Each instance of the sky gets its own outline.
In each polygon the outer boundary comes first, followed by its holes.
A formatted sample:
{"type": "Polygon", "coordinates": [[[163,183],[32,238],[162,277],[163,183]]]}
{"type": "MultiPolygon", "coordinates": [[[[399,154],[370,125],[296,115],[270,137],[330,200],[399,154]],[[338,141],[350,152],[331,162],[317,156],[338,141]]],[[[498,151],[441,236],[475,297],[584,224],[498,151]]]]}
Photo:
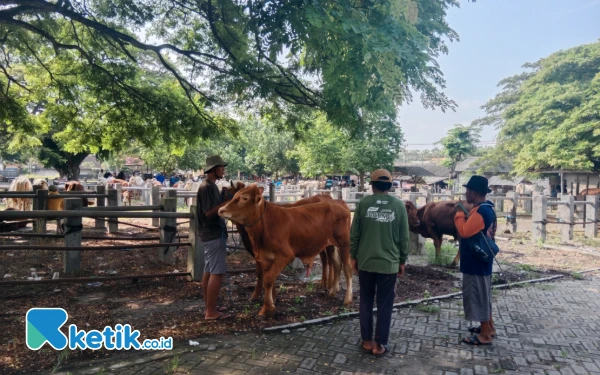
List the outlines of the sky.
{"type": "MultiPolygon", "coordinates": [[[[474,3],[461,0],[461,7],[448,10],[447,22],[459,35],[460,41],[447,44],[450,52],[437,58],[446,80],[445,93],[458,104],[457,112],[424,109],[417,94],[414,102],[400,108],[400,123],[404,134],[406,149],[426,149],[435,147],[434,143],[440,140],[455,123],[467,125],[484,114],[480,107],[499,92],[498,83],[501,79],[523,72],[522,64],[536,61],[557,51],[583,44],[594,42],[600,39],[600,0],[478,0],[474,3]]],[[[498,130],[486,126],[481,133],[481,145],[492,145],[498,130]]]]}

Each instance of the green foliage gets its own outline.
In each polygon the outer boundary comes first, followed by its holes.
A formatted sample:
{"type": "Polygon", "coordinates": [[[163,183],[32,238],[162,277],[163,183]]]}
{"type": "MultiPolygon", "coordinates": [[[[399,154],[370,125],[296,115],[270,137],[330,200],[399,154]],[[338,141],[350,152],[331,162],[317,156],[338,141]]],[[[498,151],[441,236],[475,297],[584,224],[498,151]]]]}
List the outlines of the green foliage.
{"type": "Polygon", "coordinates": [[[582,273],[578,272],[573,272],[572,274],[571,272],[571,277],[576,280],[584,280],[585,278],[585,277],[582,273]]]}
{"type": "Polygon", "coordinates": [[[504,155],[505,160],[514,159],[514,171],[518,174],[524,174],[548,167],[559,169],[590,170],[600,168],[600,114],[597,109],[600,104],[600,41],[557,52],[532,64],[523,65],[530,71],[502,80],[499,84],[504,90],[484,106],[487,116],[475,122],[479,125],[494,125],[500,129],[495,155],[504,155]]]}
{"type": "Polygon", "coordinates": [[[454,128],[450,129],[445,137],[438,142],[442,147],[446,159],[443,164],[450,169],[450,175],[453,175],[458,163],[466,158],[466,156],[473,154],[476,150],[476,144],[479,139],[480,128],[476,126],[471,126],[455,125],[454,128]]]}
{"type": "Polygon", "coordinates": [[[427,255],[427,263],[431,265],[442,266],[446,266],[451,264],[458,250],[455,246],[447,243],[442,243],[440,255],[439,259],[436,256],[435,248],[432,242],[427,241],[425,244],[425,248],[427,255]]]}
{"type": "Polygon", "coordinates": [[[426,305],[420,304],[422,305],[418,305],[417,307],[420,311],[431,314],[436,314],[440,312],[441,311],[440,307],[432,305],[426,305]]]}
{"type": "Polygon", "coordinates": [[[32,129],[36,127],[29,115],[36,111],[44,120],[44,134],[48,134],[67,152],[74,153],[121,149],[133,136],[146,145],[161,137],[169,144],[174,144],[178,134],[186,134],[185,141],[205,137],[221,125],[218,113],[226,113],[229,104],[244,105],[252,112],[275,116],[290,130],[301,127],[303,110],[321,109],[333,124],[361,135],[377,121],[394,122],[397,108],[418,93],[424,106],[445,110],[455,106],[441,91],[445,83],[435,58],[447,50],[446,42],[458,38],[445,19],[447,8],[458,5],[456,0],[384,0],[357,5],[354,0],[328,1],[256,1],[208,0],[193,2],[134,0],[81,2],[5,0],[0,15],[1,65],[0,93],[3,102],[0,120],[32,129]],[[23,78],[18,63],[30,65],[38,71],[23,78]],[[35,77],[51,80],[51,85],[33,84],[35,77]],[[47,108],[31,110],[44,98],[48,99],[47,108]],[[49,124],[61,127],[51,134],[49,124]],[[188,132],[193,123],[196,131],[188,132]]]}

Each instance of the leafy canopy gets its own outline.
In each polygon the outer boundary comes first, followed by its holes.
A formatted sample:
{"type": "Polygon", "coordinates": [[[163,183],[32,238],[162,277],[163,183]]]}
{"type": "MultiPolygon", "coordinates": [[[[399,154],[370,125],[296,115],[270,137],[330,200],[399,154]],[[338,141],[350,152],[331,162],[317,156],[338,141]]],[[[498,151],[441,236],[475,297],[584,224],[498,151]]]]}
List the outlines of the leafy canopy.
{"type": "Polygon", "coordinates": [[[484,106],[488,116],[476,121],[481,125],[494,125],[500,129],[496,153],[505,155],[505,159],[514,158],[514,171],[519,174],[523,174],[545,168],[580,170],[600,170],[600,41],[557,52],[532,64],[524,65],[531,71],[500,81],[503,91],[484,106]]]}
{"type": "Polygon", "coordinates": [[[479,140],[479,136],[480,128],[478,127],[460,125],[456,125],[448,131],[447,135],[438,142],[442,146],[445,159],[443,164],[450,169],[450,174],[453,175],[458,163],[466,158],[466,156],[473,154],[476,150],[476,144],[479,140]]]}

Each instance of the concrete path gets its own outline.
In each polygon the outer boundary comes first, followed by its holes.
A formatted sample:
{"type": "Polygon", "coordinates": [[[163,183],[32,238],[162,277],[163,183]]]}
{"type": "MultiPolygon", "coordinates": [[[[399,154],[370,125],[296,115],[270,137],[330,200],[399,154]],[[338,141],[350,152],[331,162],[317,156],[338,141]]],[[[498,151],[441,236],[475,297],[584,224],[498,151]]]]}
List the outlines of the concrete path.
{"type": "Polygon", "coordinates": [[[173,373],[190,374],[275,374],[286,373],[309,374],[397,374],[476,375],[495,374],[600,375],[600,278],[588,276],[586,280],[569,280],[495,292],[494,312],[499,335],[492,347],[471,347],[459,342],[471,324],[462,318],[462,300],[458,298],[429,305],[439,307],[439,311],[427,313],[417,307],[402,309],[394,313],[390,343],[391,353],[379,359],[361,351],[358,320],[354,319],[275,334],[249,333],[198,339],[198,347],[181,342],[172,352],[150,353],[137,352],[117,353],[107,360],[72,364],[60,371],[76,374],[82,373],[157,374],[173,373]]]}

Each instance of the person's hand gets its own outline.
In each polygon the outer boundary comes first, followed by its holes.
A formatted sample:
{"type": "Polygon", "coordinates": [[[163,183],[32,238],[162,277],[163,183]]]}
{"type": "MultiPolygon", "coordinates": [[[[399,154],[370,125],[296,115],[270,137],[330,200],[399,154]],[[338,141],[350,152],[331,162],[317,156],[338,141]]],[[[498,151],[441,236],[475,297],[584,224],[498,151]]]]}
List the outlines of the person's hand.
{"type": "Polygon", "coordinates": [[[403,277],[405,273],[405,264],[400,264],[399,269],[397,276],[399,277],[403,277]]]}
{"type": "Polygon", "coordinates": [[[357,260],[355,259],[351,259],[351,261],[352,267],[356,274],[358,274],[358,267],[357,260]]]}

